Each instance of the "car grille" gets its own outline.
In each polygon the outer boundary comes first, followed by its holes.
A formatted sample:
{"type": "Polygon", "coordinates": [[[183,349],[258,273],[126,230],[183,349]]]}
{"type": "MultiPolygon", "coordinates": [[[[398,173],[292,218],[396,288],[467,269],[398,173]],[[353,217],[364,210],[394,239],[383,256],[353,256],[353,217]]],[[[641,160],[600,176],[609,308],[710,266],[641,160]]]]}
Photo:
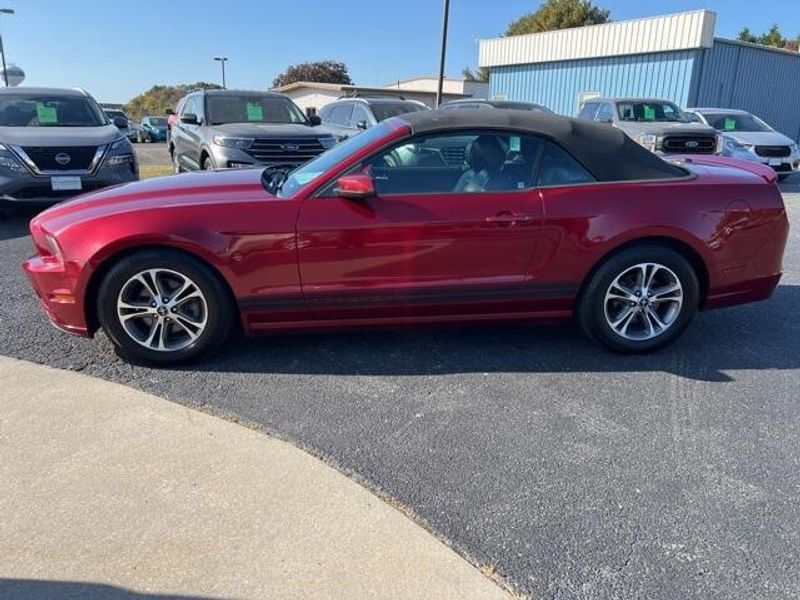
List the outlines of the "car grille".
{"type": "Polygon", "coordinates": [[[755,151],[758,156],[774,158],[791,156],[791,149],[787,146],[755,146],[755,151]]]}
{"type": "Polygon", "coordinates": [[[85,171],[89,169],[93,160],[97,150],[97,146],[82,146],[80,147],[23,147],[23,150],[40,171],[85,171]],[[56,161],[56,157],[62,153],[67,155],[71,158],[68,163],[63,165],[56,161]]]}
{"type": "Polygon", "coordinates": [[[451,146],[449,147],[443,147],[441,151],[443,159],[448,166],[463,166],[466,161],[466,148],[462,146],[451,146]]]}
{"type": "Polygon", "coordinates": [[[682,136],[677,135],[665,137],[662,143],[662,148],[665,153],[704,154],[714,154],[717,150],[717,141],[716,137],[710,136],[682,136]]]}
{"type": "Polygon", "coordinates": [[[299,138],[295,139],[285,138],[256,138],[253,144],[246,151],[252,158],[265,163],[304,163],[321,154],[324,150],[319,140],[315,138],[299,138]]]}

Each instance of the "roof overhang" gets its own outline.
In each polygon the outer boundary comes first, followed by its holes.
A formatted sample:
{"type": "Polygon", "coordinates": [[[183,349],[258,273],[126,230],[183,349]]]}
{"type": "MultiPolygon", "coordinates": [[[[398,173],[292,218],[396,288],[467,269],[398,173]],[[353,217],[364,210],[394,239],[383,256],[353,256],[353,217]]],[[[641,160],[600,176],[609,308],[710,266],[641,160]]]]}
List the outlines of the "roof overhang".
{"type": "Polygon", "coordinates": [[[716,13],[706,10],[686,12],[534,34],[480,40],[479,51],[479,67],[492,67],[641,54],[713,47],[716,13]]]}

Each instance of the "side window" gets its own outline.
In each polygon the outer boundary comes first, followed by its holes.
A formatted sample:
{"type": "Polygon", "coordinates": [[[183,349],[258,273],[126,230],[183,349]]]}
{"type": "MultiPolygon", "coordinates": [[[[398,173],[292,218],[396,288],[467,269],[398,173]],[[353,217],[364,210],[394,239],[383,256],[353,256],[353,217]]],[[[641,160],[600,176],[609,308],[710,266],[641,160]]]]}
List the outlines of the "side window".
{"type": "Polygon", "coordinates": [[[349,102],[343,102],[334,106],[331,112],[330,120],[333,124],[345,127],[349,126],[350,117],[352,112],[352,104],[349,102]]]}
{"type": "Polygon", "coordinates": [[[194,96],[188,96],[182,100],[182,105],[179,109],[179,113],[181,116],[187,114],[191,112],[190,107],[194,96]]]}
{"type": "Polygon", "coordinates": [[[593,120],[597,111],[598,107],[598,103],[594,102],[586,102],[580,112],[577,118],[582,119],[593,120]]]}
{"type": "Polygon", "coordinates": [[[361,105],[356,103],[353,106],[352,114],[350,120],[350,126],[354,128],[362,121],[366,123],[368,128],[371,124],[369,117],[365,108],[361,105]]]}
{"type": "Polygon", "coordinates": [[[595,117],[595,121],[609,123],[613,122],[613,109],[611,105],[607,103],[600,104],[600,106],[595,117]]]}
{"type": "Polygon", "coordinates": [[[417,137],[381,152],[369,160],[362,168],[362,172],[372,175],[378,195],[440,193],[472,193],[514,191],[533,187],[533,170],[542,148],[543,142],[540,138],[511,132],[460,132],[417,137]]]}
{"type": "Polygon", "coordinates": [[[538,187],[566,185],[576,185],[594,182],[595,180],[589,172],[568,153],[555,143],[547,141],[545,145],[541,160],[538,165],[536,182],[538,187]]]}

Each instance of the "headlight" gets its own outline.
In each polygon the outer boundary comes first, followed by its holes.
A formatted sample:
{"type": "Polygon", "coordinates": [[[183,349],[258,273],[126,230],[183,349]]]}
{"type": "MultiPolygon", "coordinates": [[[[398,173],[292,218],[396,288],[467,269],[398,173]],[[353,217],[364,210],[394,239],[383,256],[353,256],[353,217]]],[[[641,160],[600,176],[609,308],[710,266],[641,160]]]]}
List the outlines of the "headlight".
{"type": "Polygon", "coordinates": [[[48,249],[53,257],[57,259],[59,263],[63,264],[64,262],[62,253],[60,248],[55,238],[48,234],[44,234],[44,240],[48,249]]]}
{"type": "Polygon", "coordinates": [[[19,173],[26,172],[26,168],[7,147],[0,143],[0,169],[10,170],[19,173]]]}
{"type": "Polygon", "coordinates": [[[319,142],[324,149],[329,149],[337,145],[338,141],[337,137],[330,136],[332,137],[320,138],[319,142]]]}
{"type": "Polygon", "coordinates": [[[644,147],[652,152],[655,152],[657,148],[657,142],[658,140],[657,135],[653,134],[645,133],[641,133],[639,136],[639,143],[644,147]]]}
{"type": "Polygon", "coordinates": [[[218,146],[242,149],[248,149],[253,143],[255,138],[234,137],[218,135],[213,136],[213,143],[218,146]]]}
{"type": "Polygon", "coordinates": [[[799,144],[793,144],[790,148],[790,150],[792,154],[796,154],[800,153],[800,146],[797,145],[799,144]]]}

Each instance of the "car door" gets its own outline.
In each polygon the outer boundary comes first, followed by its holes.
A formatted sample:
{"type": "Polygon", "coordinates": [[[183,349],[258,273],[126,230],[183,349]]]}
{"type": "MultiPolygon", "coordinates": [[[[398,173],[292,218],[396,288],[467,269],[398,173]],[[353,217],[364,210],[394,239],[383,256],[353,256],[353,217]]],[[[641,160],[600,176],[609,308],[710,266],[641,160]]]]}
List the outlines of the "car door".
{"type": "Polygon", "coordinates": [[[467,131],[413,138],[380,151],[350,171],[373,176],[376,196],[359,200],[336,197],[334,180],[303,202],[297,224],[299,266],[304,296],[316,319],[400,318],[452,314],[493,314],[525,310],[525,301],[537,293],[524,285],[542,218],[542,203],[538,191],[533,188],[533,164],[542,141],[510,132],[488,133],[467,131]],[[468,192],[462,181],[476,177],[476,152],[470,152],[477,139],[489,136],[496,138],[495,148],[501,147],[500,171],[486,181],[485,188],[474,187],[468,192]],[[464,144],[462,164],[454,164],[443,157],[441,148],[452,148],[456,144],[464,144]]]}
{"type": "MultiPolygon", "coordinates": [[[[176,130],[176,152],[182,166],[191,170],[196,170],[200,168],[200,147],[201,141],[200,130],[201,124],[184,123],[180,118],[176,130]]],[[[196,94],[188,97],[180,117],[193,114],[197,117],[199,123],[202,123],[203,113],[203,96],[196,94]]]]}
{"type": "MultiPolygon", "coordinates": [[[[194,114],[196,95],[190,95],[186,99],[182,107],[179,107],[178,116],[172,133],[176,162],[182,167],[190,166],[187,160],[192,144],[192,138],[190,130],[192,126],[183,122],[181,118],[188,114],[194,114]]],[[[195,165],[190,165],[193,169],[195,165]]]]}

